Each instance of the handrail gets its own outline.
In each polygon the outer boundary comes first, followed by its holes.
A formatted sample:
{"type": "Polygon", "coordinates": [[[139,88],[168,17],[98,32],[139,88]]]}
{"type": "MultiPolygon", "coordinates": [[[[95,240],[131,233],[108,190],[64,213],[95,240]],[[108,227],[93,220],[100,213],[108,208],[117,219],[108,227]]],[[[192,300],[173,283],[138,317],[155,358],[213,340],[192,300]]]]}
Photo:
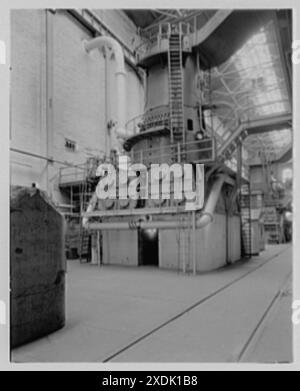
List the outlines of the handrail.
{"type": "Polygon", "coordinates": [[[176,146],[176,152],[175,152],[178,162],[183,161],[182,157],[198,154],[198,156],[194,156],[191,160],[194,162],[205,163],[210,163],[215,161],[216,157],[216,144],[214,138],[208,138],[201,140],[192,140],[187,142],[183,142],[172,144],[163,145],[159,147],[151,148],[147,149],[137,150],[132,149],[128,154],[128,155],[133,163],[142,163],[146,165],[153,163],[154,157],[155,155],[160,162],[164,161],[167,162],[174,154],[172,147],[176,146]]]}
{"type": "Polygon", "coordinates": [[[165,22],[161,22],[147,28],[139,30],[141,38],[148,40],[143,44],[139,45],[139,47],[135,49],[137,61],[145,54],[154,43],[160,44],[161,39],[168,39],[171,31],[171,25],[178,25],[180,33],[189,37],[193,46],[198,44],[204,40],[217,26],[229,16],[232,11],[230,10],[210,10],[206,12],[205,22],[203,25],[203,11],[196,11],[196,12],[173,21],[165,22]],[[199,43],[199,37],[201,38],[199,43]]]}
{"type": "MultiPolygon", "coordinates": [[[[85,163],[78,164],[71,167],[61,167],[59,170],[59,184],[63,184],[68,183],[81,181],[85,180],[88,176],[92,176],[90,172],[91,170],[91,166],[90,161],[95,162],[98,167],[98,162],[104,158],[102,157],[89,157],[85,163]]],[[[92,167],[93,169],[93,165],[92,163],[92,167]]]]}
{"type": "Polygon", "coordinates": [[[162,22],[147,31],[141,31],[140,36],[146,40],[145,42],[140,45],[136,48],[136,54],[137,60],[150,49],[157,44],[160,45],[162,39],[168,39],[172,33],[172,25],[178,25],[178,33],[183,36],[190,35],[192,30],[190,24],[185,22],[181,22],[177,24],[175,22],[174,24],[165,22],[162,22]]]}
{"type": "Polygon", "coordinates": [[[134,135],[138,134],[142,129],[144,130],[150,127],[149,123],[153,122],[154,123],[164,121],[167,126],[169,123],[169,106],[167,105],[156,106],[156,107],[152,109],[129,120],[125,125],[126,130],[131,134],[134,135]]]}

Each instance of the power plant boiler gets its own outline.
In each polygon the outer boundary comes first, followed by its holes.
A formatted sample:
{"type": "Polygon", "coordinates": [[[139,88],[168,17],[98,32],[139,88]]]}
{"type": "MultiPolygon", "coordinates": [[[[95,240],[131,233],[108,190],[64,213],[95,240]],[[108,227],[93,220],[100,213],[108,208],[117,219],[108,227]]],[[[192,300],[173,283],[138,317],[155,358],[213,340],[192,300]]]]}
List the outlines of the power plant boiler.
{"type": "MultiPolygon", "coordinates": [[[[143,114],[125,123],[124,118],[124,98],[118,100],[118,122],[114,129],[117,137],[122,140],[122,149],[115,154],[110,162],[117,164],[119,156],[127,155],[131,164],[144,164],[149,170],[152,164],[191,164],[193,168],[193,178],[204,183],[203,202],[191,208],[186,207],[187,199],[178,200],[171,196],[167,198],[161,190],[159,198],[115,199],[98,200],[95,192],[83,217],[83,228],[94,236],[99,250],[97,256],[102,264],[155,265],[160,267],[194,273],[214,269],[240,259],[241,251],[240,217],[236,198],[238,182],[236,173],[225,164],[240,144],[247,133],[243,131],[236,137],[230,137],[225,144],[220,144],[212,123],[212,116],[216,108],[210,97],[211,86],[210,67],[201,48],[197,43],[191,27],[188,23],[179,22],[175,24],[166,23],[158,24],[143,37],[145,43],[138,48],[137,55],[138,66],[144,69],[146,82],[145,109],[143,114]],[[196,164],[203,164],[202,178],[197,175],[196,164]]],[[[114,52],[114,58],[118,63],[116,67],[116,78],[119,97],[124,95],[124,62],[117,43],[103,43],[100,38],[96,46],[92,40],[85,45],[88,51],[103,44],[109,44],[114,52]]]]}

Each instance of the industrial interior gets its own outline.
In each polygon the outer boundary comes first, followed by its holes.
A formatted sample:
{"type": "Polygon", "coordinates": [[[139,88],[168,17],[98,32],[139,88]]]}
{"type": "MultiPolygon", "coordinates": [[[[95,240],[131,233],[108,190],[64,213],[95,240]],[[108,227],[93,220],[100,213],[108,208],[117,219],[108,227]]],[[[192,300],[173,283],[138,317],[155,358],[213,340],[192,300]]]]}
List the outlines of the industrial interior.
{"type": "Polygon", "coordinates": [[[83,9],[11,10],[10,180],[11,184],[11,344],[15,361],[277,361],[291,361],[292,340],[289,313],[291,301],[293,141],[291,44],[292,40],[292,10],[148,9],[101,10],[83,9]],[[142,163],[149,169],[152,164],[192,164],[195,179],[198,164],[203,164],[203,202],[193,208],[186,208],[187,199],[178,200],[173,196],[165,197],[162,191],[157,198],[98,199],[96,190],[100,177],[98,165],[109,163],[116,167],[120,156],[127,156],[131,164],[142,163]],[[222,313],[223,319],[206,321],[215,312],[222,313]],[[197,318],[189,331],[188,316],[197,318]],[[250,344],[253,329],[261,333],[250,344]],[[243,295],[247,295],[246,309],[241,310],[243,295]],[[219,305],[222,311],[207,309],[219,305]],[[218,329],[223,327],[221,343],[218,329]]]}

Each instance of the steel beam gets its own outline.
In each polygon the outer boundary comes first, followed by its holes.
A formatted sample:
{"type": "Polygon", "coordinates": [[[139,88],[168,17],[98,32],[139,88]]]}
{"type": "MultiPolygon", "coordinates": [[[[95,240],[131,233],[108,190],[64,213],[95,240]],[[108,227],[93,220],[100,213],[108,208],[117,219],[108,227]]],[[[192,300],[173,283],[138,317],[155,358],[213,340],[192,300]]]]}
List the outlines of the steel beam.
{"type": "Polygon", "coordinates": [[[249,135],[253,134],[257,134],[272,131],[286,128],[290,128],[290,122],[292,119],[292,115],[290,112],[289,114],[285,114],[281,115],[266,117],[261,119],[248,121],[245,121],[244,124],[248,131],[249,135]]]}

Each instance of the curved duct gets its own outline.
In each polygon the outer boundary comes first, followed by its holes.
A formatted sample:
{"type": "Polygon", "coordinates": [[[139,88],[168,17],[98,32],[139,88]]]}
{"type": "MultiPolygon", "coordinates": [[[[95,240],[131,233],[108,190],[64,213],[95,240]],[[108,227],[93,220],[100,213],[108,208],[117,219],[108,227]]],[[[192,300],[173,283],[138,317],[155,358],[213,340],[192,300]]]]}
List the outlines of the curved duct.
{"type": "MultiPolygon", "coordinates": [[[[84,227],[88,229],[103,230],[138,229],[136,228],[146,229],[150,228],[167,229],[190,228],[191,224],[186,221],[175,220],[169,221],[136,221],[132,222],[128,221],[109,222],[97,223],[88,223],[88,219],[86,216],[83,221],[84,227]]],[[[196,228],[202,228],[204,227],[213,221],[213,216],[216,205],[221,192],[221,190],[227,176],[221,173],[213,184],[208,198],[205,205],[204,209],[196,220],[196,228]]]]}
{"type": "MultiPolygon", "coordinates": [[[[86,213],[92,212],[94,210],[98,200],[96,192],[92,195],[92,196],[90,200],[87,208],[86,213]]],[[[87,228],[88,223],[88,219],[87,217],[83,217],[82,222],[82,226],[85,228],[87,228]]]]}
{"type": "Polygon", "coordinates": [[[116,93],[117,99],[117,123],[116,136],[121,138],[125,138],[129,136],[129,135],[126,131],[125,125],[126,121],[126,76],[124,56],[122,48],[120,44],[114,39],[110,37],[106,36],[100,36],[88,41],[83,42],[85,50],[89,53],[91,50],[98,49],[109,48],[113,53],[116,65],[115,73],[116,79],[117,89],[116,93]]]}

